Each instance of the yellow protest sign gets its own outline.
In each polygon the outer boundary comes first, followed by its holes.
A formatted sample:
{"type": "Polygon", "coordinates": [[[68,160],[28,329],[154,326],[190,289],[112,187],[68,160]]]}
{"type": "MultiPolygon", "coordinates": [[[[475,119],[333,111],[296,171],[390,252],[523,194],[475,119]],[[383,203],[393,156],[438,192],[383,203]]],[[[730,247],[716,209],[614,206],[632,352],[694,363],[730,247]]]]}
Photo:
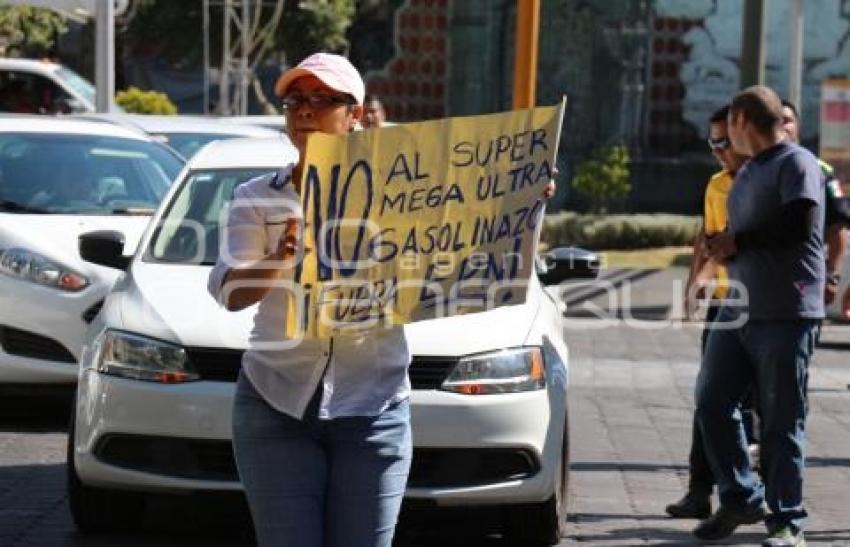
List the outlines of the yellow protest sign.
{"type": "Polygon", "coordinates": [[[541,193],[553,174],[565,102],[560,105],[488,115],[444,119],[358,132],[346,137],[313,133],[308,142],[301,189],[304,214],[304,241],[309,251],[299,269],[299,281],[306,291],[298,314],[291,310],[287,334],[316,337],[403,324],[420,320],[472,312],[524,302],[545,203],[541,193]]]}

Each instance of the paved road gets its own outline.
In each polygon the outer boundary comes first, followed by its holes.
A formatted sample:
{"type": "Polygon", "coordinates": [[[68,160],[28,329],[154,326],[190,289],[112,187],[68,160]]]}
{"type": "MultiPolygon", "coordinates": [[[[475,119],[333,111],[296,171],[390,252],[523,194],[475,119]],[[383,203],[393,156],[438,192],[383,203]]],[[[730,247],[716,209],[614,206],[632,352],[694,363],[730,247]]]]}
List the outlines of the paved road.
{"type": "MultiPolygon", "coordinates": [[[[634,291],[632,304],[646,321],[582,319],[587,314],[577,307],[567,333],[572,352],[571,393],[572,457],[570,534],[560,545],[691,545],[690,522],[663,518],[662,506],[680,495],[684,486],[699,332],[698,327],[667,320],[671,281],[679,274],[675,271],[642,276],[634,291]]],[[[245,515],[229,503],[213,501],[160,500],[139,533],[95,538],[77,535],[68,514],[64,483],[64,456],[68,401],[62,397],[17,398],[0,395],[0,547],[49,546],[86,547],[124,545],[129,547],[251,545],[250,535],[243,524],[245,515]]],[[[807,504],[812,515],[808,536],[810,545],[850,545],[850,490],[850,390],[850,326],[826,327],[811,373],[810,446],[806,484],[807,504]]],[[[464,546],[469,547],[506,547],[500,539],[466,535],[472,522],[483,523],[480,515],[461,514],[422,518],[400,528],[398,547],[464,546]]],[[[763,534],[762,526],[743,527],[730,544],[757,544],[763,534]]],[[[590,293],[602,307],[608,298],[590,293]]]]}

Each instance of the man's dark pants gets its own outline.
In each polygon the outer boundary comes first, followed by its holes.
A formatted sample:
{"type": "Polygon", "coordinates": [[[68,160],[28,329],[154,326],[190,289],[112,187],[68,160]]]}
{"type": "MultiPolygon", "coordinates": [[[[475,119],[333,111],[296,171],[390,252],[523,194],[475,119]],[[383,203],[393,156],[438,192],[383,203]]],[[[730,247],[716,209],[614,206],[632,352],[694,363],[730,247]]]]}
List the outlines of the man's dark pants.
{"type": "Polygon", "coordinates": [[[709,336],[696,386],[696,415],[708,461],[718,484],[721,505],[734,512],[761,504],[765,497],[772,513],[767,521],[768,528],[772,530],[787,524],[799,531],[807,514],[802,504],[802,488],[804,464],[806,397],[808,366],[820,328],[820,319],[750,320],[741,324],[737,311],[724,306],[720,311],[709,336]],[[754,383],[762,422],[761,460],[766,489],[751,469],[747,449],[747,443],[738,409],[748,387],[754,383]]]}
{"type": "MultiPolygon", "coordinates": [[[[692,432],[692,440],[689,455],[689,483],[688,492],[700,496],[709,497],[716,482],[704,450],[702,436],[694,413],[692,432]]],[[[741,405],[741,414],[747,440],[749,445],[756,442],[755,427],[755,403],[753,390],[749,389],[741,405]]],[[[707,309],[701,340],[701,359],[705,352],[708,337],[713,323],[716,319],[721,305],[718,303],[710,305],[707,309]]]]}

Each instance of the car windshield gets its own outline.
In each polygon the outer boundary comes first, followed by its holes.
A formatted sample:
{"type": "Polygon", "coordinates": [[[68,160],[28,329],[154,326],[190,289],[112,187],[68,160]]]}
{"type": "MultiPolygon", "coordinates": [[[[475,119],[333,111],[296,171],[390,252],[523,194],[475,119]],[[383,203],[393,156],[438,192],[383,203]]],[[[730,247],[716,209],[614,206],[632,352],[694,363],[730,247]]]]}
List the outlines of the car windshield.
{"type": "Polygon", "coordinates": [[[162,146],[148,141],[115,137],[72,134],[27,133],[1,133],[0,138],[0,211],[18,213],[91,214],[125,214],[153,212],[183,165],[176,155],[162,146]]]}
{"type": "Polygon", "coordinates": [[[163,137],[164,141],[185,158],[191,158],[201,148],[208,143],[217,140],[241,137],[240,135],[215,133],[184,133],[166,133],[155,135],[163,137]]]}
{"type": "Polygon", "coordinates": [[[144,259],[152,262],[213,265],[217,260],[219,248],[219,220],[221,214],[228,206],[236,185],[266,173],[278,170],[274,167],[262,168],[198,170],[189,172],[186,180],[174,195],[156,229],[144,259]]]}
{"type": "Polygon", "coordinates": [[[61,65],[56,72],[57,76],[67,84],[71,88],[80,95],[84,97],[91,105],[95,104],[95,95],[96,91],[94,86],[89,82],[72,70],[61,65]]]}

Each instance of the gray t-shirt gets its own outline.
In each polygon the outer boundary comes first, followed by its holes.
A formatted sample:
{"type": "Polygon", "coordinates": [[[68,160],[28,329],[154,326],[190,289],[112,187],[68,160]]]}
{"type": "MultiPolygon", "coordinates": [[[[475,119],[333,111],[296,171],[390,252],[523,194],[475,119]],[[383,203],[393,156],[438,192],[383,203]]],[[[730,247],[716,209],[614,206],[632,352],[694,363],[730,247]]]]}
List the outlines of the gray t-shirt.
{"type": "Polygon", "coordinates": [[[757,229],[778,212],[781,206],[798,199],[804,199],[815,203],[817,224],[804,243],[779,249],[742,249],[729,263],[729,279],[740,284],[748,291],[748,305],[744,307],[752,319],[824,318],[823,294],[825,279],[825,264],[823,234],[824,210],[824,178],[816,157],[806,149],[792,143],[781,143],[754,156],[739,172],[729,194],[727,203],[729,228],[733,233],[757,229]]]}

